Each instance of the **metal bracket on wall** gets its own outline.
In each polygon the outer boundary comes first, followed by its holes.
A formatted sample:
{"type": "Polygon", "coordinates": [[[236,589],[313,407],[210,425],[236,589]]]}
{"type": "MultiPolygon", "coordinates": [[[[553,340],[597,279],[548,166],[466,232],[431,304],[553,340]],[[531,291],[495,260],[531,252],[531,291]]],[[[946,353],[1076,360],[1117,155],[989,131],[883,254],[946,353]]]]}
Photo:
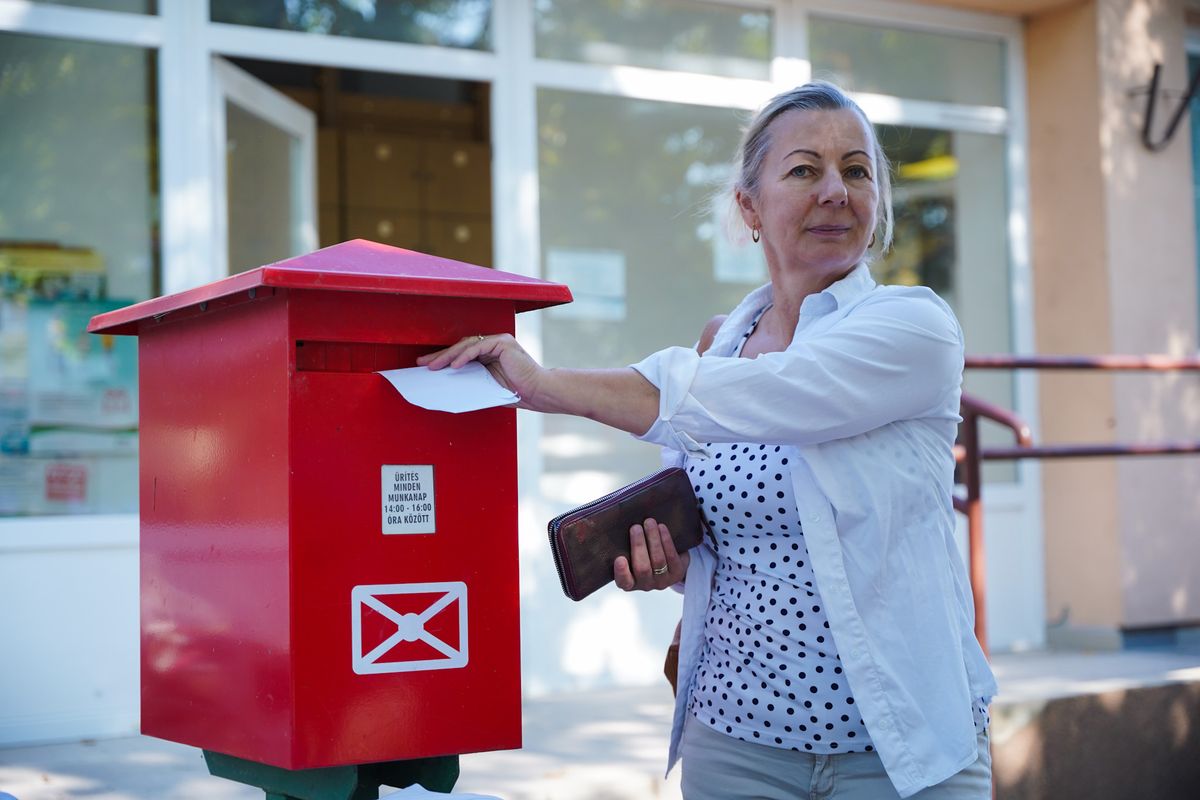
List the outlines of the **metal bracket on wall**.
{"type": "Polygon", "coordinates": [[[289,770],[206,750],[204,756],[210,774],[260,788],[266,793],[266,800],[376,800],[381,785],[403,788],[417,783],[430,791],[451,792],[459,776],[459,763],[457,755],[381,763],[301,770],[289,770]]]}
{"type": "Polygon", "coordinates": [[[1193,74],[1187,90],[1179,101],[1178,105],[1172,114],[1164,135],[1158,141],[1154,141],[1151,134],[1159,92],[1159,84],[1162,68],[1161,62],[1155,64],[1153,73],[1147,93],[1147,98],[1141,137],[1145,147],[1152,152],[1158,152],[1165,148],[1169,143],[1188,108],[1190,102],[1200,87],[1200,68],[1193,74]]]}

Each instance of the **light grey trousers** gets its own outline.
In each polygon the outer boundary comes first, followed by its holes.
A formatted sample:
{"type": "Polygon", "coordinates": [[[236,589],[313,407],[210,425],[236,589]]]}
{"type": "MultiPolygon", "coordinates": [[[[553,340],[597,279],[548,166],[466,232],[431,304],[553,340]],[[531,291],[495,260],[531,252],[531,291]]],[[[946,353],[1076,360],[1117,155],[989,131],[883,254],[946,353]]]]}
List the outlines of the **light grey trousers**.
{"type": "MultiPolygon", "coordinates": [[[[681,742],[682,777],[681,784],[683,800],[896,800],[898,796],[877,754],[873,752],[820,755],[804,753],[745,742],[714,731],[688,715],[681,742]]],[[[979,756],[973,764],[945,781],[911,796],[910,800],[991,800],[991,762],[987,732],[978,736],[979,756]]]]}

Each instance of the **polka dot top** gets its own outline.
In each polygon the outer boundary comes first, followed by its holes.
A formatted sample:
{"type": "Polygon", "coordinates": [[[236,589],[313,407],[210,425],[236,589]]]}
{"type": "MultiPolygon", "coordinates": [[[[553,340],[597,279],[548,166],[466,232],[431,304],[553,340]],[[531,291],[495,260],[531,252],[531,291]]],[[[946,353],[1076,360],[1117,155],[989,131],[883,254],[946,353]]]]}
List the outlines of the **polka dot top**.
{"type": "MultiPolygon", "coordinates": [[[[810,562],[790,479],[789,458],[781,447],[755,443],[709,444],[710,459],[688,458],[686,468],[708,524],[718,562],[704,629],[704,643],[689,703],[689,712],[701,723],[735,738],[770,746],[820,754],[870,751],[874,749],[842,667],[810,562]]],[[[986,698],[974,707],[977,729],[986,722],[986,698]]],[[[735,352],[740,352],[766,308],[757,314],[735,352]]]]}
{"type": "MultiPolygon", "coordinates": [[[[705,626],[705,642],[688,706],[694,718],[718,731],[746,741],[818,753],[853,752],[871,749],[871,744],[840,663],[813,574],[791,486],[788,458],[778,446],[743,443],[707,445],[711,459],[689,459],[687,469],[713,538],[718,561],[705,626]]],[[[737,349],[739,353],[765,310],[756,316],[737,349]]]]}
{"type": "Polygon", "coordinates": [[[714,729],[743,740],[817,753],[870,751],[871,742],[842,669],[811,566],[788,477],[787,460],[778,447],[753,444],[709,446],[712,459],[689,463],[688,470],[716,542],[717,564],[712,595],[705,622],[705,642],[689,707],[694,717],[714,729]]]}

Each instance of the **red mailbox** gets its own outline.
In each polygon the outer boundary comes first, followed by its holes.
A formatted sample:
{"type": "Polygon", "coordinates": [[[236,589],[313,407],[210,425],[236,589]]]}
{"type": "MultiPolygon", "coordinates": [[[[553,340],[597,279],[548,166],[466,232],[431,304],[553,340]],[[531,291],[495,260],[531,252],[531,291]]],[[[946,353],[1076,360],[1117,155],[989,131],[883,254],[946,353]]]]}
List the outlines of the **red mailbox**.
{"type": "Polygon", "coordinates": [[[89,331],[140,336],[142,729],[147,734],[291,770],[520,747],[521,743],[515,411],[503,407],[455,415],[410,406],[376,371],[414,365],[416,357],[476,333],[512,332],[514,313],[570,301],[569,289],[561,285],[357,240],[95,317],[89,331]]]}

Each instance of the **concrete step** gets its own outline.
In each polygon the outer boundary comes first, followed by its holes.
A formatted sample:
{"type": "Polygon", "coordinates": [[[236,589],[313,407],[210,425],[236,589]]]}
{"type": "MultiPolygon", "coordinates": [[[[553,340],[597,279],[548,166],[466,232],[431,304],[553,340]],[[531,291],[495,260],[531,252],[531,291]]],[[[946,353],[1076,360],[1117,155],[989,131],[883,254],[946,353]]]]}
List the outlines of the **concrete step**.
{"type": "Polygon", "coordinates": [[[1003,690],[992,707],[993,770],[997,800],[1143,800],[1194,800],[1200,796],[1200,653],[1169,649],[1099,653],[1038,653],[997,656],[992,660],[1003,690]]]}

